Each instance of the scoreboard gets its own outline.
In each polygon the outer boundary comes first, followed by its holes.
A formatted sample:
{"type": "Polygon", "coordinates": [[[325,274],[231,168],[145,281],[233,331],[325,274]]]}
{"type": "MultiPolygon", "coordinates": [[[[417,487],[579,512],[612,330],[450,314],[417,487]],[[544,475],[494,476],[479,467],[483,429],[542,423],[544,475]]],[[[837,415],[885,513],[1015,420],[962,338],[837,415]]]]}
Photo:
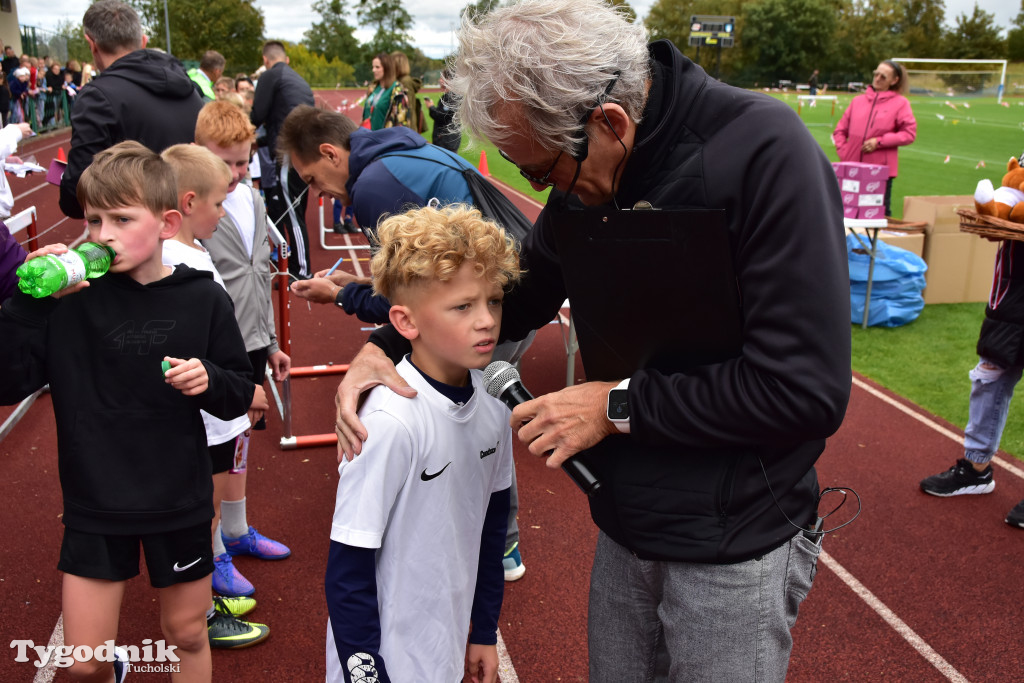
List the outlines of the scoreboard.
{"type": "Polygon", "coordinates": [[[735,16],[708,15],[691,15],[689,46],[696,46],[734,47],[735,16]]]}

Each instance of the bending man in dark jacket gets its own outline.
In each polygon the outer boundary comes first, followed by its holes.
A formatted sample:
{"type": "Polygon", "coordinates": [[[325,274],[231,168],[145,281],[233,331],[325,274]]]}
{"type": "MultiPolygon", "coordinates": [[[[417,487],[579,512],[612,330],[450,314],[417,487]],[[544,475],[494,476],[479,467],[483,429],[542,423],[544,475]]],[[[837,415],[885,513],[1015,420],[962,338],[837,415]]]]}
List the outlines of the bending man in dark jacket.
{"type": "MultiPolygon", "coordinates": [[[[513,412],[513,427],[535,455],[553,452],[546,463],[553,468],[583,450],[603,487],[590,501],[592,517],[601,529],[592,571],[589,613],[590,681],[635,680],[784,681],[792,643],[790,631],[812,579],[822,536],[814,531],[819,490],[813,465],[843,418],[850,392],[849,290],[840,195],[826,157],[795,114],[781,102],[714,81],[665,40],[647,46],[645,32],[599,0],[523,0],[463,23],[452,91],[461,99],[456,121],[492,142],[539,188],[549,184],[589,206],[630,209],[643,200],[660,209],[724,209],[742,307],[741,343],[734,357],[671,374],[641,368],[619,381],[590,381],[520,404],[513,412]],[[609,400],[624,393],[629,419],[608,419],[609,400]]],[[[505,300],[501,335],[517,336],[554,316],[566,293],[554,231],[567,204],[553,200],[542,213],[522,250],[528,276],[505,300]]],[[[358,388],[381,380],[406,395],[409,391],[385,371],[380,349],[368,344],[354,360],[339,390],[339,451],[358,452],[365,434],[354,413],[358,388]]],[[[648,280],[632,272],[593,271],[594,282],[612,277],[638,296],[659,296],[648,280]]],[[[666,297],[665,316],[687,316],[686,308],[666,297]]]]}
{"type": "Polygon", "coordinates": [[[83,29],[97,68],[102,74],[83,87],[75,98],[71,113],[72,136],[68,162],[60,184],[60,208],[70,218],[83,218],[83,212],[76,195],[79,178],[97,153],[125,140],[136,140],[157,153],[172,145],[193,142],[196,121],[203,102],[180,63],[165,53],[144,49],[147,41],[135,10],[119,0],[100,0],[89,7],[83,18],[83,29]]]}
{"type": "Polygon", "coordinates": [[[305,216],[308,198],[305,184],[296,172],[278,158],[276,144],[277,136],[286,117],[294,108],[302,104],[313,105],[314,99],[311,88],[300,75],[289,66],[283,44],[277,41],[268,41],[263,48],[263,59],[266,70],[258,81],[250,117],[253,124],[258,127],[263,126],[264,132],[257,144],[268,149],[270,164],[264,164],[265,156],[261,156],[261,188],[265,194],[268,214],[272,222],[280,229],[284,229],[292,252],[288,263],[289,271],[296,279],[305,279],[311,276],[309,245],[305,216]]]}

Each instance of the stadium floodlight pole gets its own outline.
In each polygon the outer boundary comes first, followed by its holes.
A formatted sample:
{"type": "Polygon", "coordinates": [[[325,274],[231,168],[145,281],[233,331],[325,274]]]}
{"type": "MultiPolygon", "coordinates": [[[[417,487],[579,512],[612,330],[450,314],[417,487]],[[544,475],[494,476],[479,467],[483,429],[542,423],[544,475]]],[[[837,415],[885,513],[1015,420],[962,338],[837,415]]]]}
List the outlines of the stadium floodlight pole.
{"type": "Polygon", "coordinates": [[[171,49],[171,45],[169,25],[168,0],[164,0],[163,3],[164,7],[165,21],[166,49],[168,54],[173,54],[171,49]]]}

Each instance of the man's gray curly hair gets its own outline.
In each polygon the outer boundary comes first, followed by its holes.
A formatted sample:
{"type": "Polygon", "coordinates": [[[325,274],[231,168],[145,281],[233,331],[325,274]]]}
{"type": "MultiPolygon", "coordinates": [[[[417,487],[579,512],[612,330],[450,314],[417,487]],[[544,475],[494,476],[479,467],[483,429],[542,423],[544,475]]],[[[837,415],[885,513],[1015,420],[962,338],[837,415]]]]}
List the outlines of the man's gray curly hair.
{"type": "Polygon", "coordinates": [[[619,103],[634,122],[639,124],[646,101],[650,70],[646,31],[640,23],[631,23],[623,13],[602,0],[522,0],[476,17],[464,13],[458,34],[459,46],[453,65],[455,74],[448,84],[458,101],[455,125],[500,146],[515,132],[532,136],[544,149],[568,151],[582,140],[578,122],[595,106],[618,71],[618,79],[608,99],[619,103]],[[521,129],[514,130],[495,122],[503,107],[519,105],[521,129]]]}

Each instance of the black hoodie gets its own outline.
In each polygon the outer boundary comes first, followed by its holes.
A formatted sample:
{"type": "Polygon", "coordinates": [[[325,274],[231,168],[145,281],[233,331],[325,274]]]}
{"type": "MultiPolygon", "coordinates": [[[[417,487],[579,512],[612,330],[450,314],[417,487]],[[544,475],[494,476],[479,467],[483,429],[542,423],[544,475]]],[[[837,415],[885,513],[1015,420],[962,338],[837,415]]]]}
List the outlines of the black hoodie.
{"type": "Polygon", "coordinates": [[[194,141],[196,120],[203,101],[178,60],[158,51],[142,49],[130,53],[118,59],[99,76],[82,88],[74,100],[71,113],[72,135],[68,163],[61,182],[60,207],[68,217],[83,218],[83,212],[76,195],[78,181],[83,171],[90,165],[95,154],[125,140],[136,140],[157,153],[174,144],[194,141]]]}
{"type": "Polygon", "coordinates": [[[34,299],[18,291],[0,307],[0,339],[4,339],[4,353],[0,355],[0,404],[12,404],[49,383],[58,437],[58,465],[64,503],[64,524],[94,534],[145,534],[187,528],[213,519],[211,466],[200,408],[224,420],[246,413],[255,392],[248,359],[227,293],[206,273],[179,265],[172,274],[144,286],[124,274],[109,273],[90,282],[90,287],[61,299],[34,299]],[[206,392],[190,398],[164,381],[161,368],[163,356],[201,359],[210,377],[206,392]]]}

